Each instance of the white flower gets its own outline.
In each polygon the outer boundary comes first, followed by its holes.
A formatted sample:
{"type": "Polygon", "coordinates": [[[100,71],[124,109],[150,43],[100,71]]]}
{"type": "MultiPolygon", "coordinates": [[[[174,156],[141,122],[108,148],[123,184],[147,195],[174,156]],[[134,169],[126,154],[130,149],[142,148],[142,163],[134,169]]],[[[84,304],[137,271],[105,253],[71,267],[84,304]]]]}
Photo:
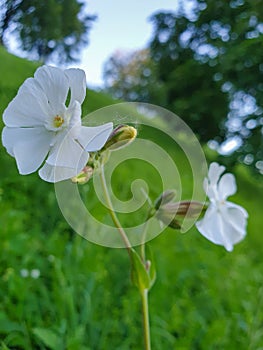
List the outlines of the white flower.
{"type": "Polygon", "coordinates": [[[26,278],[29,276],[29,271],[26,269],[21,269],[20,272],[21,277],[26,278]]]}
{"type": "Polygon", "coordinates": [[[79,69],[68,69],[64,70],[54,67],[44,66],[37,69],[33,78],[27,79],[20,88],[17,95],[10,103],[4,112],[3,119],[6,126],[3,130],[2,141],[8,152],[11,156],[15,157],[19,173],[24,175],[34,172],[41,167],[39,174],[42,179],[49,182],[55,182],[67,179],[77,175],[85,166],[89,157],[89,152],[96,151],[103,147],[113,129],[112,122],[96,127],[85,127],[81,125],[81,105],[84,100],[86,92],[86,81],[84,71],[79,69]]]}
{"type": "Polygon", "coordinates": [[[40,270],[38,269],[32,269],[30,273],[30,276],[34,279],[38,279],[40,276],[40,270]]]}
{"type": "Polygon", "coordinates": [[[242,240],[246,234],[246,227],[248,214],[245,209],[238,205],[226,200],[228,196],[233,195],[236,191],[236,184],[234,176],[229,173],[224,175],[220,178],[225,169],[225,167],[213,162],[209,167],[208,178],[205,178],[204,183],[204,188],[210,200],[210,204],[204,216],[204,218],[196,223],[196,227],[204,237],[216,244],[223,245],[227,251],[232,251],[234,244],[242,240]]]}

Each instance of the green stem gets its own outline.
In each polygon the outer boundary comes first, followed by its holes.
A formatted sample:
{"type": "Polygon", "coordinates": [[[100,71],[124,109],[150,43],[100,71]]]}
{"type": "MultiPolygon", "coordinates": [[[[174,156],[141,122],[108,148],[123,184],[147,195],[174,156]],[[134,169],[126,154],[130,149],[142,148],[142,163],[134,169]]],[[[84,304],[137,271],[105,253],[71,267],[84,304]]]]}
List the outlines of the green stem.
{"type": "Polygon", "coordinates": [[[143,318],[144,336],[145,350],[151,350],[150,331],[149,315],[148,302],[148,290],[146,289],[141,293],[142,301],[143,318]]]}
{"type": "Polygon", "coordinates": [[[131,244],[123,228],[122,227],[120,222],[118,218],[115,213],[111,199],[109,194],[105,177],[104,168],[104,166],[102,165],[99,172],[102,185],[102,187],[106,201],[109,212],[111,216],[112,220],[114,224],[118,230],[120,234],[125,246],[128,251],[129,255],[130,255],[131,244]]]}
{"type": "Polygon", "coordinates": [[[141,253],[141,257],[143,262],[145,263],[146,259],[145,248],[145,242],[147,233],[148,223],[148,219],[147,219],[144,225],[144,227],[142,235],[141,248],[140,246],[141,253]]]}
{"type": "MultiPolygon", "coordinates": [[[[107,185],[105,177],[104,168],[102,164],[99,172],[102,186],[108,209],[114,224],[118,230],[121,236],[125,246],[129,254],[132,264],[131,249],[131,244],[114,210],[112,202],[109,194],[107,185]]],[[[146,289],[141,293],[142,301],[143,323],[144,332],[145,350],[151,350],[150,337],[149,313],[148,306],[148,290],[146,289]]],[[[142,252],[143,257],[145,260],[145,248],[143,243],[142,252]]],[[[147,224],[143,235],[143,237],[146,233],[147,224]]]]}

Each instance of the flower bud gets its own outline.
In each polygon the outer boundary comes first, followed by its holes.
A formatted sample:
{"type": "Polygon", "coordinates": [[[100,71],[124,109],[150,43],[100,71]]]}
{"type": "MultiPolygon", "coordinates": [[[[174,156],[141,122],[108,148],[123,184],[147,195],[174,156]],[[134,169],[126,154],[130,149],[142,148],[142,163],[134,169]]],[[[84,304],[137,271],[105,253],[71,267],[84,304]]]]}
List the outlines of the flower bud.
{"type": "Polygon", "coordinates": [[[166,209],[161,208],[157,211],[156,216],[157,218],[166,225],[174,229],[180,229],[181,227],[180,223],[179,222],[176,218],[175,214],[165,210],[166,209]]]}
{"type": "Polygon", "coordinates": [[[159,209],[160,206],[170,202],[174,199],[176,195],[176,191],[174,190],[168,190],[164,192],[155,200],[154,206],[156,210],[159,209]]]}
{"type": "Polygon", "coordinates": [[[157,218],[165,224],[172,228],[177,229],[181,228],[180,220],[186,219],[190,219],[198,218],[200,215],[206,208],[203,203],[196,201],[183,201],[179,202],[169,202],[166,204],[160,206],[156,214],[157,218]]]}
{"type": "Polygon", "coordinates": [[[120,149],[127,146],[128,145],[135,139],[137,135],[137,131],[134,127],[127,125],[120,125],[114,129],[103,148],[103,150],[109,149],[107,150],[114,151],[120,149]]]}
{"type": "Polygon", "coordinates": [[[199,217],[199,216],[203,210],[204,206],[204,204],[200,202],[196,201],[180,201],[182,202],[170,203],[165,204],[167,205],[162,206],[162,210],[163,210],[171,215],[174,215],[184,217],[192,218],[199,217]]]}
{"type": "Polygon", "coordinates": [[[84,184],[88,182],[92,176],[94,171],[94,169],[90,166],[88,165],[83,168],[83,169],[79,174],[72,178],[71,179],[71,180],[73,183],[84,184]]]}

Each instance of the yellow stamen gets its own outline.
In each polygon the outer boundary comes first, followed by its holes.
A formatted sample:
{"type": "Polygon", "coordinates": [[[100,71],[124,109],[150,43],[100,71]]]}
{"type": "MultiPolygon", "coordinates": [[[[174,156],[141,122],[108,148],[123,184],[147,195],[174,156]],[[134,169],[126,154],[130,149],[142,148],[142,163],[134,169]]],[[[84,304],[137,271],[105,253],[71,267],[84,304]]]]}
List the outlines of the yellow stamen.
{"type": "Polygon", "coordinates": [[[60,115],[56,115],[54,118],[53,123],[54,127],[59,128],[64,122],[63,116],[62,118],[60,115]]]}

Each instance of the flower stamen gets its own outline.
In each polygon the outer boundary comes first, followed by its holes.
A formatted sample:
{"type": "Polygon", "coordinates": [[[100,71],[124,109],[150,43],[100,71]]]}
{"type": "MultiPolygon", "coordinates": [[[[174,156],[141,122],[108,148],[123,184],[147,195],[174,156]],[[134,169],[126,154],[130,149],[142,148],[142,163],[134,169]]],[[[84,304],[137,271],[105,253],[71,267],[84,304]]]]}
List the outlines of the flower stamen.
{"type": "Polygon", "coordinates": [[[64,118],[59,115],[57,115],[54,117],[53,124],[55,128],[58,128],[62,126],[64,122],[64,118]]]}

